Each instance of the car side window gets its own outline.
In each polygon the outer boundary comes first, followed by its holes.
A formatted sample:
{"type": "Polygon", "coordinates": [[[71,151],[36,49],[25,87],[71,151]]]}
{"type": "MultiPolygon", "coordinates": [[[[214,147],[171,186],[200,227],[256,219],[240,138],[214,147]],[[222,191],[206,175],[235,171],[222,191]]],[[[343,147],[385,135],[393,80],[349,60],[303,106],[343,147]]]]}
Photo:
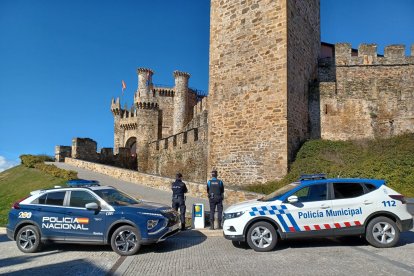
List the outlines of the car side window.
{"type": "Polygon", "coordinates": [[[62,191],[58,192],[53,192],[47,193],[38,198],[31,203],[33,204],[52,205],[59,206],[63,206],[63,204],[65,196],[66,191],[62,191]]]}
{"type": "Polygon", "coordinates": [[[341,199],[358,197],[364,194],[364,190],[361,184],[359,183],[333,183],[333,187],[334,191],[335,199],[341,199]]]}
{"type": "Polygon", "coordinates": [[[305,187],[299,190],[294,194],[298,197],[298,201],[301,202],[309,202],[326,200],[327,192],[327,185],[325,184],[319,184],[317,185],[313,185],[305,187]]]}
{"type": "Polygon", "coordinates": [[[369,183],[366,183],[364,184],[368,191],[369,192],[376,190],[378,188],[374,185],[369,183]]]}
{"type": "Polygon", "coordinates": [[[85,191],[71,191],[70,200],[70,201],[69,205],[72,207],[78,207],[85,208],[85,205],[88,203],[93,203],[91,202],[99,203],[99,202],[94,196],[89,193],[85,191]]]}

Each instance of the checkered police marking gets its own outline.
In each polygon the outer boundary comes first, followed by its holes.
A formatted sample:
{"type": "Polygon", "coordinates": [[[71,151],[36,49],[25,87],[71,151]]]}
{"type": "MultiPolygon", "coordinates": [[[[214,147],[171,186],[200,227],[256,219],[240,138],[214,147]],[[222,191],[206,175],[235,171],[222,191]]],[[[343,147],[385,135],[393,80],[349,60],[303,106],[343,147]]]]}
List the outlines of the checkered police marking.
{"type": "Polygon", "coordinates": [[[252,211],[250,213],[251,216],[264,215],[271,215],[288,214],[289,212],[286,207],[287,206],[263,206],[261,207],[252,207],[252,211]]]}

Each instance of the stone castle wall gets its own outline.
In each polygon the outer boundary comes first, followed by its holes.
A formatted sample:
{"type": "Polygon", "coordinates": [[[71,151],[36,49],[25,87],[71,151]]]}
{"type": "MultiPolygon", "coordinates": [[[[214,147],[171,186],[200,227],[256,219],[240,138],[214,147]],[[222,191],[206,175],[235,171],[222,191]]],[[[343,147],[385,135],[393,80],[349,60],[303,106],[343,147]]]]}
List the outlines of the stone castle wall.
{"type": "MultiPolygon", "coordinates": [[[[66,158],[65,163],[81,168],[89,170],[110,176],[120,180],[127,181],[166,191],[171,191],[171,184],[175,179],[132,171],[106,165],[99,164],[70,158],[66,158]]],[[[229,205],[240,202],[259,198],[263,197],[263,195],[255,193],[243,191],[237,191],[232,189],[226,188],[225,191],[224,203],[229,205]]],[[[190,196],[202,198],[207,198],[206,189],[206,182],[194,182],[188,181],[184,174],[184,180],[188,189],[188,195],[190,196]]]]}
{"type": "Polygon", "coordinates": [[[209,169],[216,168],[227,183],[246,185],[281,178],[287,173],[288,162],[308,133],[307,122],[307,93],[309,80],[315,76],[319,45],[319,1],[294,1],[290,0],[264,1],[253,1],[211,0],[210,52],[209,115],[209,146],[208,159],[209,169]]]}
{"type": "Polygon", "coordinates": [[[153,174],[160,175],[173,178],[177,172],[181,172],[185,177],[187,179],[198,182],[203,182],[206,180],[207,172],[207,146],[208,142],[207,137],[207,111],[203,111],[203,112],[194,117],[192,121],[183,132],[155,141],[151,142],[149,148],[148,168],[147,172],[153,174]]]}
{"type": "Polygon", "coordinates": [[[337,44],[335,48],[335,58],[320,60],[319,73],[320,81],[316,87],[313,95],[310,99],[310,108],[313,119],[312,136],[330,140],[369,139],[380,137],[388,137],[408,132],[414,132],[414,46],[411,50],[411,56],[405,56],[405,47],[401,45],[393,45],[385,48],[384,56],[377,56],[376,44],[362,44],[358,50],[358,56],[351,56],[351,44],[337,44]]]}
{"type": "Polygon", "coordinates": [[[301,1],[289,0],[288,2],[288,38],[287,50],[288,54],[287,73],[288,92],[287,101],[287,112],[288,126],[287,130],[288,146],[288,164],[293,161],[296,153],[304,141],[309,138],[309,129],[308,102],[310,83],[317,78],[318,58],[321,46],[320,37],[320,29],[319,0],[313,0],[301,1]]]}

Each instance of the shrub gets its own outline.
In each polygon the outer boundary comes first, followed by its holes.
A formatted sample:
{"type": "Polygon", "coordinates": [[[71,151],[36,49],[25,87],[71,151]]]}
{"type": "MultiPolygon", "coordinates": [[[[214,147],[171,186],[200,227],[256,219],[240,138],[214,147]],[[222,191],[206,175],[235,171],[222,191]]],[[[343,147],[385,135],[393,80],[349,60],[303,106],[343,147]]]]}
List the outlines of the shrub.
{"type": "Polygon", "coordinates": [[[48,161],[53,161],[55,160],[51,157],[46,155],[35,155],[25,154],[20,156],[21,162],[21,164],[29,168],[34,168],[35,164],[40,163],[42,163],[48,161]]]}
{"type": "Polygon", "coordinates": [[[35,168],[53,176],[58,178],[62,178],[67,180],[76,179],[77,179],[77,172],[73,171],[64,170],[59,168],[54,165],[44,164],[44,162],[49,161],[54,161],[52,157],[45,155],[34,155],[26,154],[20,156],[21,162],[25,167],[31,168],[35,168]]]}

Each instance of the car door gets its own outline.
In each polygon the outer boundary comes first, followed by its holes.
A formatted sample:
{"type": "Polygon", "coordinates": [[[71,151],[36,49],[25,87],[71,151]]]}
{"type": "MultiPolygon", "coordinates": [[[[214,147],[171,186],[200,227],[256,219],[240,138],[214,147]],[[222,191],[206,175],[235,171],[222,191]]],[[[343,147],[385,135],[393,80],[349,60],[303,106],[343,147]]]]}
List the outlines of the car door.
{"type": "Polygon", "coordinates": [[[48,192],[44,194],[31,203],[31,208],[33,208],[33,219],[40,227],[42,236],[50,240],[64,240],[64,221],[66,210],[64,206],[64,200],[66,195],[66,191],[54,191],[52,192],[48,192]]]}
{"type": "Polygon", "coordinates": [[[334,234],[354,234],[363,233],[363,227],[362,225],[368,213],[366,209],[373,203],[371,196],[365,194],[363,184],[355,182],[335,182],[331,184],[333,193],[332,204],[332,210],[326,213],[333,219],[335,228],[334,234]]]}
{"type": "Polygon", "coordinates": [[[98,210],[89,210],[84,206],[88,203],[95,203],[100,204],[99,200],[92,192],[84,190],[73,190],[69,192],[68,199],[66,203],[66,214],[67,220],[70,224],[66,230],[65,241],[88,242],[103,242],[105,225],[105,212],[98,210]]]}
{"type": "Polygon", "coordinates": [[[286,204],[288,211],[292,217],[292,227],[290,227],[291,232],[299,232],[306,235],[329,235],[333,233],[332,228],[332,218],[326,216],[326,210],[331,209],[331,201],[328,195],[328,187],[326,183],[319,183],[317,184],[307,185],[290,195],[297,196],[298,201],[294,203],[288,203],[286,200],[286,204]]]}

